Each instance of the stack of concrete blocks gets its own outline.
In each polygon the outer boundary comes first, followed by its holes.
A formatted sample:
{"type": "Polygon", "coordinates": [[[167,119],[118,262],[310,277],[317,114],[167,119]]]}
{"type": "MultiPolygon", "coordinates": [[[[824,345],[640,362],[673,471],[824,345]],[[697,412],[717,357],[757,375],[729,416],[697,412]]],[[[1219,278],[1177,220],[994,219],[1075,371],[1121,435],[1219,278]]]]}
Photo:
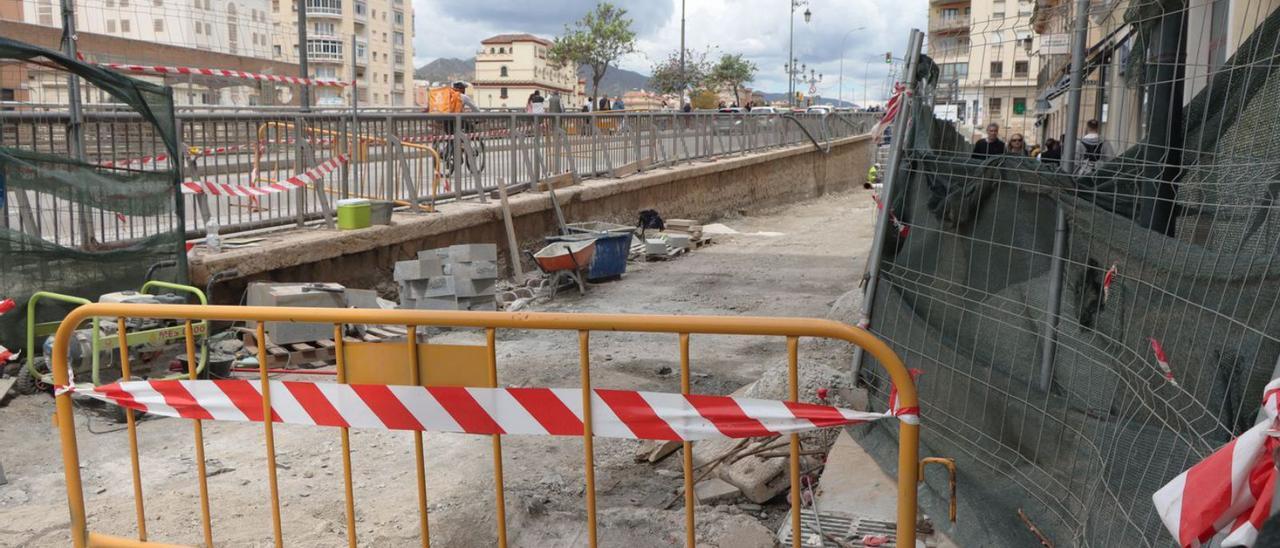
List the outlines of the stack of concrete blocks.
{"type": "Polygon", "coordinates": [[[420,251],[416,260],[396,262],[393,279],[400,285],[400,304],[402,309],[451,310],[496,310],[497,249],[495,244],[465,244],[443,248],[420,251]]]}

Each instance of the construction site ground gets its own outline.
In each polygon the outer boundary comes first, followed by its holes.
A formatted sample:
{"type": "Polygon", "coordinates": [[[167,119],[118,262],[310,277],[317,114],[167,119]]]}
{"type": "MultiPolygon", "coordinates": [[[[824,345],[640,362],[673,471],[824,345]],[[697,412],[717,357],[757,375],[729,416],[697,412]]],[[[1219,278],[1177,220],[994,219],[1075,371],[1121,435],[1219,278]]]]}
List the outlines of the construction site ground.
{"type": "MultiPolygon", "coordinates": [[[[553,301],[533,304],[532,311],[826,317],[838,298],[856,286],[870,243],[875,209],[867,191],[856,190],[765,211],[729,214],[720,221],[740,233],[715,237],[715,243],[670,261],[631,263],[623,280],[594,285],[584,298],[565,290],[553,301]]],[[[0,546],[68,546],[68,515],[57,429],[52,425],[52,400],[46,395],[12,397],[0,412],[0,463],[9,482],[0,486],[0,546]]],[[[585,545],[583,442],[578,437],[503,437],[508,529],[512,546],[585,545]]],[[[683,543],[683,501],[667,506],[682,484],[679,453],[656,464],[635,462],[639,441],[597,438],[595,444],[600,541],[603,546],[671,546],[683,543]]],[[[285,544],[296,546],[346,545],[341,446],[337,429],[281,425],[275,427],[285,544]]],[[[434,433],[425,436],[431,543],[438,546],[491,546],[496,540],[490,437],[434,433]]],[[[204,423],[215,542],[231,546],[270,546],[271,520],[262,425],[240,423],[204,423]]],[[[416,543],[419,534],[412,433],[353,429],[351,436],[358,535],[362,546],[404,546],[416,543]]],[[[201,539],[191,423],[184,420],[149,418],[138,425],[149,539],[197,545],[201,539]]],[[[136,534],[128,442],[124,427],[86,409],[76,415],[90,530],[125,536],[136,534]]],[[[666,392],[679,391],[679,350],[675,336],[596,332],[591,337],[592,382],[595,386],[666,392]]],[[[510,386],[579,387],[578,335],[567,332],[498,331],[499,384],[510,386]]],[[[694,336],[691,344],[692,388],[699,393],[728,394],[787,361],[784,339],[694,336]]],[[[745,502],[698,507],[699,544],[736,547],[769,546],[788,509],[784,494],[760,507],[745,502]]],[[[834,345],[806,343],[801,346],[800,365],[847,366],[847,351],[834,345]]],[[[481,343],[482,332],[431,332],[432,340],[481,343]]]]}

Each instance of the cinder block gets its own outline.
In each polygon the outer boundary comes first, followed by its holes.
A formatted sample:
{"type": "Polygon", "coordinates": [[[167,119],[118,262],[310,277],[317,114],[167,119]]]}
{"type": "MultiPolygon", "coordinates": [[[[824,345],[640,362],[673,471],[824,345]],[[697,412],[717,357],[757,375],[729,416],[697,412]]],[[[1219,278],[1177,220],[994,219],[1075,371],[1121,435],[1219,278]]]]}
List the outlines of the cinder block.
{"type": "Polygon", "coordinates": [[[445,265],[444,270],[445,275],[450,275],[460,279],[493,279],[497,278],[497,263],[494,261],[472,261],[474,262],[456,263],[445,265]]]}
{"type": "Polygon", "coordinates": [[[405,261],[399,261],[394,264],[393,280],[398,282],[412,280],[416,280],[429,277],[431,275],[423,272],[423,261],[417,259],[405,261]]]}
{"type": "Polygon", "coordinates": [[[496,244],[462,244],[448,247],[449,260],[454,263],[480,261],[497,261],[497,248],[496,244]]]}
{"type": "Polygon", "coordinates": [[[470,279],[454,277],[452,279],[453,293],[459,297],[469,297],[494,296],[496,289],[496,280],[492,279],[470,279]]]}
{"type": "Polygon", "coordinates": [[[689,235],[681,234],[668,233],[666,240],[669,245],[674,248],[683,249],[687,250],[690,246],[691,238],[689,235]]]}
{"type": "Polygon", "coordinates": [[[451,296],[446,297],[429,297],[418,299],[415,303],[415,308],[425,310],[458,310],[458,303],[457,299],[451,296]]]}
{"type": "Polygon", "coordinates": [[[461,297],[457,299],[457,308],[460,310],[485,310],[492,311],[497,309],[496,300],[493,296],[481,296],[477,297],[461,297]]]}
{"type": "Polygon", "coordinates": [[[645,239],[645,253],[651,255],[667,255],[667,249],[666,242],[661,239],[645,239]]]}

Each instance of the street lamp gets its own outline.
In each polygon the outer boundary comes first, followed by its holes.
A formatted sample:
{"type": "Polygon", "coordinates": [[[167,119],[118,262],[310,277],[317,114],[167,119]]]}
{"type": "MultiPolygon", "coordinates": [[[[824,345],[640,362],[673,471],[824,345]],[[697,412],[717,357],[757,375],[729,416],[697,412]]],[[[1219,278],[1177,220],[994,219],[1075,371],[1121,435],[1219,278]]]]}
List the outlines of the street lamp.
{"type": "Polygon", "coordinates": [[[816,73],[816,69],[809,69],[809,73],[807,78],[803,75],[803,68],[800,75],[801,77],[801,82],[809,84],[809,92],[811,104],[812,104],[812,97],[816,97],[817,87],[818,83],[822,82],[823,76],[821,73],[816,73]]]}
{"type": "MultiPolygon", "coordinates": [[[[807,0],[791,0],[790,3],[791,8],[790,13],[789,58],[793,60],[789,64],[788,73],[794,66],[794,26],[795,12],[798,7],[809,5],[807,0]]],[[[794,78],[789,77],[788,98],[790,105],[795,106],[795,82],[794,78]]],[[[803,15],[805,23],[809,23],[812,17],[812,13],[807,7],[803,15]]]]}
{"type": "Polygon", "coordinates": [[[865,26],[848,30],[842,38],[840,52],[841,50],[841,55],[839,79],[838,101],[843,101],[843,66],[845,54],[845,42],[849,35],[853,32],[865,30],[865,26]]]}

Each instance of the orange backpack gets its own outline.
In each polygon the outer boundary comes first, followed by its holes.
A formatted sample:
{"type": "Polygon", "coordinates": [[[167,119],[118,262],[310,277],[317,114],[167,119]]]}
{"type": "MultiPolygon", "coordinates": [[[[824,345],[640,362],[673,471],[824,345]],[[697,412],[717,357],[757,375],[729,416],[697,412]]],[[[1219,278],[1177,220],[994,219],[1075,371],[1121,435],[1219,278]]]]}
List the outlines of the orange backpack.
{"type": "Polygon", "coordinates": [[[463,104],[460,93],[451,87],[438,87],[430,90],[428,96],[428,112],[439,113],[457,113],[463,111],[463,104]]]}

